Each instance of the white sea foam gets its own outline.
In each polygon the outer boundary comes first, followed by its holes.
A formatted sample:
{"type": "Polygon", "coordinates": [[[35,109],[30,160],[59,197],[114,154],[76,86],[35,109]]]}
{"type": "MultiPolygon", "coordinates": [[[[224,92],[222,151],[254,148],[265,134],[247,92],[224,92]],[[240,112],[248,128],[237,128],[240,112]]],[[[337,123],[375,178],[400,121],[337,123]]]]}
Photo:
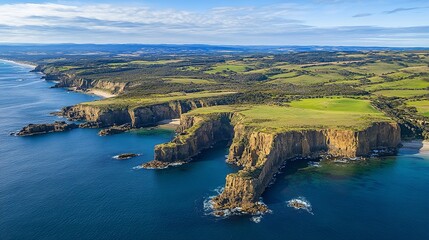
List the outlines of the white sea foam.
{"type": "Polygon", "coordinates": [[[160,168],[160,167],[155,168],[153,167],[143,167],[143,165],[139,165],[132,168],[136,170],[142,169],[151,170],[158,170],[167,169],[170,165],[160,168]]]}
{"type": "MultiPolygon", "coordinates": [[[[170,164],[163,166],[165,167],[143,167],[143,165],[144,164],[133,167],[133,169],[140,169],[155,170],[159,170],[166,169],[170,167],[175,167],[180,166],[187,163],[188,162],[171,162],[173,163],[168,163],[170,164]]],[[[116,155],[115,157],[117,157],[116,155]]]]}
{"type": "MultiPolygon", "coordinates": [[[[116,155],[111,158],[118,159],[119,159],[119,156],[121,155],[116,155]]],[[[121,159],[124,160],[129,159],[134,157],[128,157],[126,158],[121,159]]],[[[141,155],[142,154],[136,154],[135,158],[136,157],[137,157],[141,155]]]]}
{"type": "MultiPolygon", "coordinates": [[[[248,212],[244,212],[241,207],[237,207],[232,209],[219,210],[215,210],[213,206],[213,198],[217,196],[223,192],[224,191],[224,187],[219,187],[213,190],[216,194],[208,197],[203,201],[203,206],[205,215],[214,216],[214,217],[224,219],[229,217],[232,216],[247,215],[248,217],[249,213],[248,212]]],[[[259,212],[251,215],[250,220],[256,223],[259,223],[262,219],[263,215],[267,213],[273,213],[271,212],[273,211],[269,210],[265,213],[259,212]]],[[[262,200],[262,198],[259,199],[261,200],[257,202],[258,204],[265,205],[262,200]]]]}
{"type": "Polygon", "coordinates": [[[132,169],[136,170],[143,169],[143,166],[141,165],[139,165],[132,168],[132,169]]]}
{"type": "Polygon", "coordinates": [[[172,163],[171,163],[167,166],[180,166],[186,163],[187,162],[174,162],[172,163]]]}
{"type": "Polygon", "coordinates": [[[321,166],[320,162],[310,161],[308,163],[309,168],[310,167],[321,167],[321,166]]]}
{"type": "Polygon", "coordinates": [[[255,223],[260,223],[263,217],[262,215],[258,216],[254,216],[250,218],[251,221],[255,223]]]}

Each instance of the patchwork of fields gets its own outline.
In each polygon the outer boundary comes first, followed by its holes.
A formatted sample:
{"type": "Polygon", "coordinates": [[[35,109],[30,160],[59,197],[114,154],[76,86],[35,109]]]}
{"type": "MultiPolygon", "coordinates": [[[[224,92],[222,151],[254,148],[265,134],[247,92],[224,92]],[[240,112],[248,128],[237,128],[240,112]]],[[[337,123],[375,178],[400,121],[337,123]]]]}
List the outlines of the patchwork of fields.
{"type": "MultiPolygon", "coordinates": [[[[407,109],[422,117],[428,117],[427,109],[429,94],[429,51],[368,51],[364,52],[295,52],[279,54],[261,53],[256,54],[220,53],[209,55],[160,55],[132,57],[98,58],[96,62],[92,59],[46,59],[38,63],[46,68],[45,72],[70,76],[80,79],[113,83],[124,83],[128,84],[123,93],[116,97],[85,104],[106,108],[130,108],[163,102],[227,95],[232,92],[240,94],[229,98],[228,102],[254,104],[263,103],[283,105],[295,99],[308,99],[300,102],[291,102],[290,107],[297,113],[305,109],[297,119],[312,119],[312,114],[304,115],[310,111],[324,111],[329,108],[331,113],[335,112],[335,106],[361,114],[367,114],[375,109],[367,108],[373,100],[380,99],[388,103],[390,99],[399,99],[399,104],[394,107],[400,109],[407,109]],[[359,105],[349,99],[333,101],[319,100],[335,96],[359,98],[359,105]]],[[[258,116],[257,112],[273,115],[279,108],[272,106],[265,108],[259,106],[247,114],[258,116]]],[[[329,118],[340,120],[334,124],[341,125],[341,114],[329,118]]],[[[323,118],[312,120],[320,122],[323,126],[323,118]]],[[[276,125],[276,121],[270,119],[270,124],[276,125]]],[[[287,122],[294,122],[292,118],[287,122]]],[[[286,110],[285,115],[289,115],[286,110]]]]}

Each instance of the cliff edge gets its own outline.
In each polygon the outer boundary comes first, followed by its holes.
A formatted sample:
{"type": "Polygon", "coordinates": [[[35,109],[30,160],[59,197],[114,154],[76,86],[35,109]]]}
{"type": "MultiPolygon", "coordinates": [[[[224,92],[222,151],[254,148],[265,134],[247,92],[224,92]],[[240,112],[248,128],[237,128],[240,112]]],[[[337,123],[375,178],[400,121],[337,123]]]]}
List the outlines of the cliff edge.
{"type": "Polygon", "coordinates": [[[218,196],[212,199],[213,207],[220,215],[223,210],[238,209],[244,212],[253,213],[266,211],[266,206],[258,202],[260,197],[281,166],[288,162],[297,158],[315,158],[323,154],[328,154],[334,157],[363,157],[371,155],[374,151],[386,154],[395,154],[397,146],[400,142],[400,130],[399,125],[370,107],[366,113],[347,113],[328,110],[323,111],[293,107],[265,106],[253,105],[241,106],[223,106],[204,108],[192,111],[182,116],[178,134],[171,142],[155,146],[155,160],[146,164],[142,167],[153,168],[160,166],[164,167],[179,162],[187,162],[201,151],[210,147],[221,141],[227,140],[231,141],[227,162],[242,167],[241,171],[227,175],[224,191],[218,196]],[[323,121],[335,117],[335,119],[323,121]]]}

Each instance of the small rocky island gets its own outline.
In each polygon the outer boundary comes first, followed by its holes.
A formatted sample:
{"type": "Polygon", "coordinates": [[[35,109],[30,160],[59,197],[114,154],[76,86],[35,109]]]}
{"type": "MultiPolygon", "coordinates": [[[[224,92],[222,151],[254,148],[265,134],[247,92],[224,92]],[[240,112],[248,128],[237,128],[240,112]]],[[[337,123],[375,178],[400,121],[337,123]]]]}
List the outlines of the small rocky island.
{"type": "Polygon", "coordinates": [[[133,153],[122,153],[124,154],[120,154],[114,157],[115,159],[120,160],[125,160],[130,159],[141,155],[133,153]]]}

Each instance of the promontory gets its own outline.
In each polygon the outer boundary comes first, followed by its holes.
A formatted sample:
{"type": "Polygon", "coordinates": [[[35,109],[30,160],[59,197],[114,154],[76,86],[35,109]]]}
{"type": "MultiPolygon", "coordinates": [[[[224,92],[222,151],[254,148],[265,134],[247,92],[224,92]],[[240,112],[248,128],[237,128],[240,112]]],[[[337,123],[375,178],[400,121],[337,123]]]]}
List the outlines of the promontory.
{"type": "Polygon", "coordinates": [[[197,109],[182,115],[178,135],[171,142],[155,146],[155,160],[144,165],[149,168],[158,166],[161,162],[173,164],[177,162],[189,161],[203,150],[208,148],[221,141],[230,141],[229,154],[226,162],[243,168],[236,173],[227,175],[224,191],[212,200],[216,211],[239,208],[242,212],[254,213],[266,211],[265,205],[259,203],[260,197],[280,167],[297,158],[318,158],[321,154],[345,158],[366,157],[376,152],[386,155],[395,154],[401,138],[399,125],[371,106],[370,101],[361,99],[335,98],[309,99],[292,102],[288,105],[281,106],[273,105],[240,105],[218,106],[197,109]]]}

